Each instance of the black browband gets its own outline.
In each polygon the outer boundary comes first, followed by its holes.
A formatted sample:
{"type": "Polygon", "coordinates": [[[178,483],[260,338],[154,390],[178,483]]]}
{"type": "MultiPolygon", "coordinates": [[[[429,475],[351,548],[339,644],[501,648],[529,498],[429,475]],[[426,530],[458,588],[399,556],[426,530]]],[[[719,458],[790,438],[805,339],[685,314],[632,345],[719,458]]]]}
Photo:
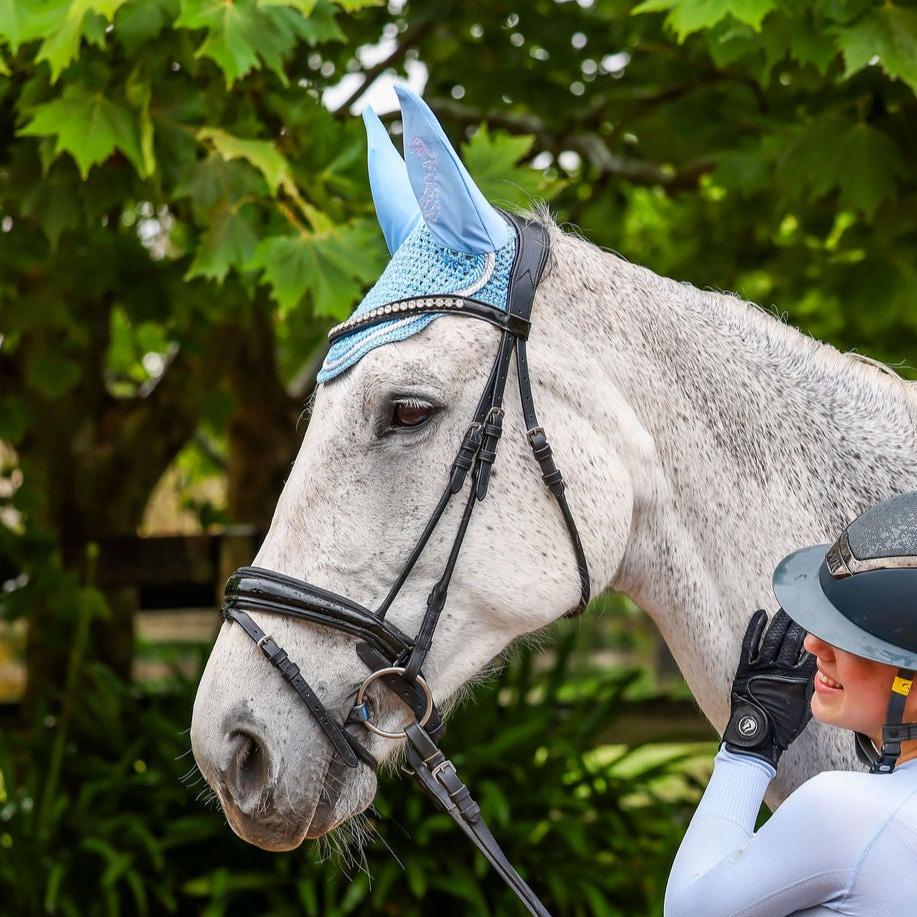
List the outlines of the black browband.
{"type": "Polygon", "coordinates": [[[344,597],[282,574],[255,567],[243,567],[229,578],[221,611],[224,620],[238,623],[305,703],[341,761],[352,768],[360,761],[375,769],[379,764],[347,727],[353,724],[390,737],[406,738],[405,749],[411,775],[473,841],[533,915],[549,917],[548,912],[505,857],[483,820],[471,795],[435,742],[445,730],[421,670],[431,645],[474,505],[485,498],[504,418],[503,397],[512,355],[516,355],[517,376],[527,438],[547,486],[558,503],[573,545],[580,583],[580,604],[567,615],[582,613],[591,597],[587,563],[573,517],[566,500],[564,482],[535,411],[525,349],[535,291],[550,253],[548,235],[542,224],[504,213],[516,230],[517,247],[509,285],[507,311],[462,296],[430,295],[397,301],[349,319],[328,333],[331,341],[392,319],[430,313],[463,315],[487,321],[501,330],[497,354],[482,396],[450,470],[444,492],[391,589],[374,612],[344,597]],[[329,713],[282,648],[254,622],[248,611],[286,614],[316,624],[332,627],[357,638],[356,652],[371,672],[358,693],[360,699],[371,681],[379,679],[414,711],[416,721],[397,734],[382,733],[370,722],[368,704],[356,703],[342,725],[329,713]],[[386,613],[412,570],[452,496],[460,492],[470,471],[471,481],[467,500],[444,571],[430,592],[420,629],[413,640],[385,619],[386,613]]]}

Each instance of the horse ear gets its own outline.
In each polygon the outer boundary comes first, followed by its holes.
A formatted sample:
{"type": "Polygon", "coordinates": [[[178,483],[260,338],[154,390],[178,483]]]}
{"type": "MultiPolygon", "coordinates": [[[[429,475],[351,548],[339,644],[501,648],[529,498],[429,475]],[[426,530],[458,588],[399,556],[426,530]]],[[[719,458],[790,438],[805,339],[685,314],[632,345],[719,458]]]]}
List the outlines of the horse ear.
{"type": "Polygon", "coordinates": [[[400,102],[404,129],[404,148],[408,174],[422,217],[433,235],[443,244],[452,249],[468,253],[494,252],[505,244],[510,230],[507,222],[488,202],[474,183],[432,112],[423,100],[409,89],[400,85],[395,87],[400,102]]]}
{"type": "Polygon", "coordinates": [[[394,254],[404,240],[420,221],[421,215],[412,190],[405,163],[395,147],[384,125],[371,107],[367,106],[362,113],[367,135],[369,177],[372,195],[378,219],[390,253],[394,254]]]}

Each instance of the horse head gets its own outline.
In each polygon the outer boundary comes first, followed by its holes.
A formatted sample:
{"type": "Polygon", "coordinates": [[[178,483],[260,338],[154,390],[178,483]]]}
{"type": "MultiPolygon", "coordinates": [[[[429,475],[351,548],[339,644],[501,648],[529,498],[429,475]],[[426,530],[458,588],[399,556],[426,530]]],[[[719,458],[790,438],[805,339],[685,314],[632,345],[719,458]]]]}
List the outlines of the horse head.
{"type": "MultiPolygon", "coordinates": [[[[428,613],[432,587],[453,567],[421,671],[438,705],[447,705],[517,638],[551,623],[606,586],[621,560],[633,508],[629,476],[596,427],[595,393],[583,382],[591,359],[582,322],[567,321],[567,301],[581,281],[570,280],[554,243],[565,237],[544,213],[534,218],[553,250],[534,294],[528,364],[541,426],[550,433],[554,462],[566,477],[566,514],[540,438],[529,432],[516,388],[516,364],[507,362],[506,398],[471,430],[505,336],[488,321],[471,321],[450,311],[395,311],[380,322],[360,324],[388,305],[446,296],[506,316],[522,242],[517,222],[490,205],[475,184],[428,107],[409,90],[399,89],[404,132],[404,160],[376,116],[367,111],[370,184],[391,260],[348,324],[339,329],[322,367],[307,432],[254,565],[292,579],[256,580],[247,604],[237,580],[232,605],[245,610],[255,629],[224,624],[209,659],[195,702],[191,735],[196,762],[219,797],[232,828],[245,839],[267,849],[288,849],[328,831],[371,804],[378,783],[372,767],[346,765],[346,746],[338,753],[319,723],[257,647],[283,647],[334,723],[342,725],[369,670],[356,651],[359,637],[317,620],[258,611],[258,584],[282,590],[301,580],[330,596],[347,596],[351,613],[381,609],[395,633],[415,635],[428,613]],[[478,452],[500,452],[487,468],[486,499],[470,498],[484,472],[460,475],[462,488],[443,504],[462,446],[476,435],[478,452]],[[570,543],[574,517],[583,548],[570,543]],[[486,427],[501,421],[503,436],[486,427]],[[422,552],[411,556],[426,532],[422,552]]],[[[372,721],[395,733],[416,717],[397,695],[377,682],[367,693],[372,721]]],[[[341,727],[380,763],[396,756],[404,741],[381,737],[356,724],[341,727]]]]}

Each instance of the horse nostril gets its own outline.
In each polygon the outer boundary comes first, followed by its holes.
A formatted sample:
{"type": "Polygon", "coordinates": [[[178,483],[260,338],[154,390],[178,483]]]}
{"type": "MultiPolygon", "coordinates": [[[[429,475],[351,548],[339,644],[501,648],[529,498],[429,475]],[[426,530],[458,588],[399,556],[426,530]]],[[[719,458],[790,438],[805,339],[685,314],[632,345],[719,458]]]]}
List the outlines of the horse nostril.
{"type": "Polygon", "coordinates": [[[268,784],[269,778],[270,759],[266,748],[258,737],[243,729],[237,729],[230,733],[229,740],[231,748],[228,768],[224,775],[227,783],[237,803],[241,804],[247,799],[259,797],[268,784]]]}

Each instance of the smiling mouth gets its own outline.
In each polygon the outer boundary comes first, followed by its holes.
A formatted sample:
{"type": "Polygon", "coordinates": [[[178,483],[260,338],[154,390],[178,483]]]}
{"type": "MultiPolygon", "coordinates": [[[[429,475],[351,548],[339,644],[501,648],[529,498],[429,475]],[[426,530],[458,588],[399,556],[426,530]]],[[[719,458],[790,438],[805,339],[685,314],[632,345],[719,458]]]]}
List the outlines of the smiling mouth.
{"type": "Polygon", "coordinates": [[[820,668],[817,672],[816,677],[822,685],[835,690],[843,690],[843,686],[826,675],[820,668]]]}

